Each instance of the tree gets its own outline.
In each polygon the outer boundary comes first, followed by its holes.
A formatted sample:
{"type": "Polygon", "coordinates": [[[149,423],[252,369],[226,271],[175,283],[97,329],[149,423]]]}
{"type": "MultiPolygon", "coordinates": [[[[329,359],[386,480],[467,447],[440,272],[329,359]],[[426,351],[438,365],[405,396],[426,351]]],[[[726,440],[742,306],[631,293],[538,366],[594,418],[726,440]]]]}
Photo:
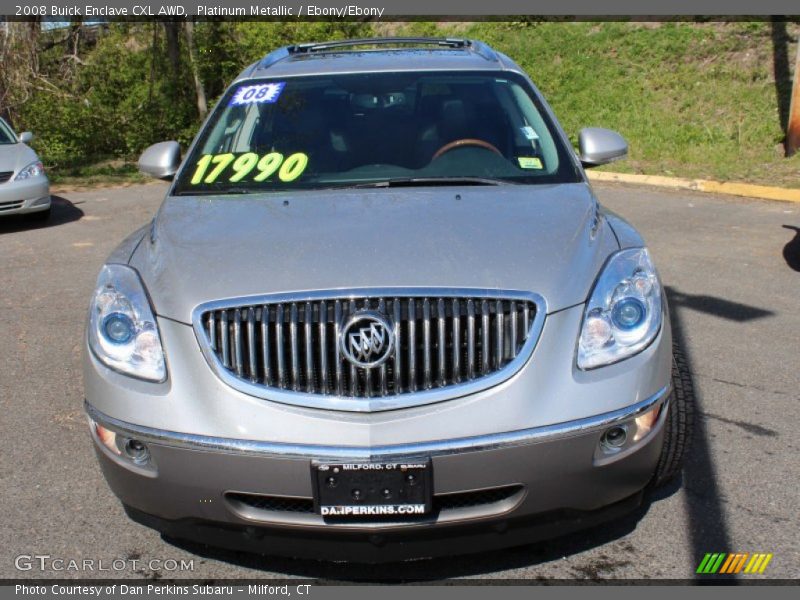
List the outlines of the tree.
{"type": "Polygon", "coordinates": [[[207,114],[207,100],[204,86],[199,74],[199,70],[194,39],[194,24],[192,20],[186,20],[184,26],[189,55],[189,60],[194,82],[197,108],[200,119],[204,119],[207,114]]]}
{"type": "Polygon", "coordinates": [[[18,115],[21,107],[31,96],[39,78],[39,65],[38,40],[41,29],[41,22],[37,20],[25,22],[16,22],[4,21],[2,32],[0,36],[0,71],[0,115],[12,123],[18,115]]]}

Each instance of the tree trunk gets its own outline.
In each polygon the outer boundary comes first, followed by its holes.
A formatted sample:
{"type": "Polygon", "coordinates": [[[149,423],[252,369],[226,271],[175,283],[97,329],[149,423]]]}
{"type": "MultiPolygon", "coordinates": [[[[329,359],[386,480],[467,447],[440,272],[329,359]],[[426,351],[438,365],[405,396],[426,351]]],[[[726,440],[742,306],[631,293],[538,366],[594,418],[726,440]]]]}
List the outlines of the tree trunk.
{"type": "Polygon", "coordinates": [[[205,118],[208,112],[206,94],[199,72],[196,55],[196,50],[194,44],[194,23],[190,20],[185,21],[185,31],[189,53],[190,63],[194,81],[198,113],[201,119],[205,118]]]}
{"type": "Polygon", "coordinates": [[[179,40],[180,28],[180,23],[169,21],[163,22],[166,34],[166,41],[167,53],[172,72],[173,83],[177,85],[180,78],[180,44],[179,40]]]}
{"type": "Polygon", "coordinates": [[[80,50],[80,42],[82,29],[83,25],[82,21],[82,17],[78,17],[72,21],[69,30],[69,36],[67,46],[65,49],[65,55],[74,58],[78,58],[80,50]]]}
{"type": "MultiPolygon", "coordinates": [[[[6,58],[10,35],[9,29],[10,27],[6,17],[0,17],[0,64],[6,65],[6,58]]],[[[2,72],[0,72],[0,117],[8,121],[10,116],[7,104],[5,100],[7,94],[6,85],[6,78],[2,72]]]]}
{"type": "Polygon", "coordinates": [[[158,23],[154,22],[152,25],[152,29],[153,33],[151,51],[151,59],[148,90],[148,104],[152,103],[156,74],[156,68],[158,45],[158,23]]]}

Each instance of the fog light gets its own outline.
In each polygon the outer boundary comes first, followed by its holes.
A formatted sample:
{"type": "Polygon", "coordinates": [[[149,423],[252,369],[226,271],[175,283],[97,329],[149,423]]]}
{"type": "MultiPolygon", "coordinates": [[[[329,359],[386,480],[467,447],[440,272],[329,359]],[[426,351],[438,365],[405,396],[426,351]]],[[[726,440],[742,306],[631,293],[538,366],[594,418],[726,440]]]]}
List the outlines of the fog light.
{"type": "Polygon", "coordinates": [[[127,439],[123,447],[125,455],[130,459],[137,464],[142,464],[148,461],[149,457],[149,451],[146,445],[141,441],[133,439],[127,439]]]}
{"type": "Polygon", "coordinates": [[[627,440],[627,431],[625,426],[616,426],[607,430],[603,435],[601,439],[601,445],[606,449],[614,451],[618,450],[623,446],[624,446],[627,440]]]}

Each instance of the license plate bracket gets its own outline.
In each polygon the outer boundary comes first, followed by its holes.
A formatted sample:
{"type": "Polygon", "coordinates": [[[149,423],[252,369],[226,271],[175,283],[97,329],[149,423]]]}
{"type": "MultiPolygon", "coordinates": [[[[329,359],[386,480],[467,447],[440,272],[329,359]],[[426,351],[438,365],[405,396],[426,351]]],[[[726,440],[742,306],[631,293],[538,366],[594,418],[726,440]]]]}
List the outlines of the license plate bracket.
{"type": "Polygon", "coordinates": [[[332,463],[312,460],[311,469],[315,512],[325,517],[363,518],[388,517],[420,517],[432,511],[432,463],[429,458],[417,461],[393,462],[332,463]]]}

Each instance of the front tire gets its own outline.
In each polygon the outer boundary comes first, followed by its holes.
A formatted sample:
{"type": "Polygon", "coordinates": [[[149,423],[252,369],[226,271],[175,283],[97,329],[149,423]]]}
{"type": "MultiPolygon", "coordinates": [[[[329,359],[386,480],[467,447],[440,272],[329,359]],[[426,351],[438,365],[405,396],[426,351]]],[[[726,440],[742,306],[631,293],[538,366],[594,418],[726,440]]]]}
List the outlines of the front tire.
{"type": "Polygon", "coordinates": [[[651,483],[652,487],[659,487],[667,483],[681,471],[686,457],[690,449],[694,426],[695,400],[693,383],[685,355],[680,348],[674,346],[673,351],[672,382],[672,391],[667,415],[665,420],[664,441],[660,457],[651,483]]]}

